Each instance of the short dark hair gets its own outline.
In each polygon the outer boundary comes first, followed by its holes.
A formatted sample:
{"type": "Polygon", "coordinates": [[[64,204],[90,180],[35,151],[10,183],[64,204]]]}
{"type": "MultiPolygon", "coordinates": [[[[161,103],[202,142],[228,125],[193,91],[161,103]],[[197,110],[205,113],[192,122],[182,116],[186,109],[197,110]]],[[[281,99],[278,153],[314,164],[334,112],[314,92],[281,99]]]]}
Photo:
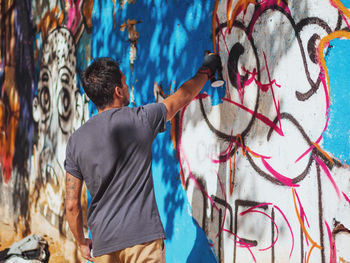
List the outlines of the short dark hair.
{"type": "Polygon", "coordinates": [[[96,106],[98,109],[102,109],[109,105],[113,104],[113,94],[116,86],[122,87],[121,81],[122,75],[119,67],[119,63],[110,58],[104,57],[95,59],[92,64],[89,65],[82,74],[82,81],[84,90],[88,96],[96,106]]]}

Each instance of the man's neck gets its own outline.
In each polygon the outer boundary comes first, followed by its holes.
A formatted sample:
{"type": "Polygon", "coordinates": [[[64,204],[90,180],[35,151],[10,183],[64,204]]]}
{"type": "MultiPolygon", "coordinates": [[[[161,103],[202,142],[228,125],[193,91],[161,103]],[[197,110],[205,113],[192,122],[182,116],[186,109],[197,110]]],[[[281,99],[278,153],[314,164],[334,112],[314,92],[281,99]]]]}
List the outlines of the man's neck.
{"type": "Polygon", "coordinates": [[[106,106],[106,107],[102,109],[98,109],[98,114],[102,113],[103,112],[111,109],[120,108],[124,106],[119,104],[120,103],[115,103],[115,104],[108,106],[106,106]]]}

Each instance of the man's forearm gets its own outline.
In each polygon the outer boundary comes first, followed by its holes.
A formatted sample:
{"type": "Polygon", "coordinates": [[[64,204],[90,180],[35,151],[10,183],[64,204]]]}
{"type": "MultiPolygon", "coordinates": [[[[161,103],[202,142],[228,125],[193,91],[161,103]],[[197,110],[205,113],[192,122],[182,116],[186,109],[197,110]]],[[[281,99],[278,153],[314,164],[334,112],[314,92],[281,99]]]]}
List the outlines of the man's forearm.
{"type": "Polygon", "coordinates": [[[187,103],[193,99],[196,95],[198,95],[201,90],[205,84],[208,79],[207,74],[197,73],[193,77],[181,85],[177,92],[182,92],[184,97],[187,98],[187,103]]]}
{"type": "Polygon", "coordinates": [[[85,239],[83,228],[83,219],[81,205],[77,203],[75,204],[71,204],[71,206],[70,207],[66,209],[66,214],[68,223],[71,230],[75,238],[78,245],[80,245],[84,243],[85,239]]]}
{"type": "Polygon", "coordinates": [[[201,90],[208,79],[207,75],[205,74],[197,73],[196,75],[181,85],[177,91],[172,95],[167,98],[163,101],[167,108],[167,120],[171,119],[178,111],[192,100],[195,96],[199,94],[200,90],[201,90]]]}

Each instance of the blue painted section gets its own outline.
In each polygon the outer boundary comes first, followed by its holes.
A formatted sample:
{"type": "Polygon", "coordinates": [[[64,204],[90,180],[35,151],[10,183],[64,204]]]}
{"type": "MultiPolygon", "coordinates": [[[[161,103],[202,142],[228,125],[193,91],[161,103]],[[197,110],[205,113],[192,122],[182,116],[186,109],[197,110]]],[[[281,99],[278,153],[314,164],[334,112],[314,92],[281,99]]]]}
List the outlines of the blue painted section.
{"type": "MultiPolygon", "coordinates": [[[[108,56],[119,60],[121,69],[127,78],[127,84],[134,87],[134,94],[136,106],[154,102],[153,85],[155,81],[161,85],[166,95],[171,94],[171,90],[177,89],[181,84],[195,74],[203,60],[204,50],[212,50],[211,29],[211,18],[214,2],[201,0],[174,1],[144,0],[137,1],[136,4],[128,4],[123,8],[109,0],[94,1],[93,15],[92,48],[92,58],[108,56]],[[135,26],[140,35],[137,45],[137,55],[132,72],[130,67],[129,54],[130,44],[127,30],[121,32],[120,27],[127,19],[141,21],[135,26]]],[[[178,162],[174,148],[170,138],[170,124],[168,123],[166,132],[157,136],[153,149],[153,173],[156,196],[161,218],[167,235],[166,243],[166,254],[167,262],[206,262],[210,263],[217,261],[203,231],[197,224],[191,214],[191,208],[184,190],[180,182],[178,162]]],[[[225,93],[225,87],[213,89],[207,84],[204,91],[211,95],[213,104],[219,104],[225,93]]]]}
{"type": "Polygon", "coordinates": [[[343,162],[350,163],[350,76],[349,72],[350,66],[350,40],[344,40],[336,39],[331,41],[326,57],[326,63],[330,79],[331,93],[331,98],[330,96],[331,103],[329,113],[329,118],[328,127],[324,135],[324,140],[323,147],[329,152],[343,162]]]}
{"type": "Polygon", "coordinates": [[[345,7],[350,8],[350,0],[341,0],[341,1],[345,7]]]}

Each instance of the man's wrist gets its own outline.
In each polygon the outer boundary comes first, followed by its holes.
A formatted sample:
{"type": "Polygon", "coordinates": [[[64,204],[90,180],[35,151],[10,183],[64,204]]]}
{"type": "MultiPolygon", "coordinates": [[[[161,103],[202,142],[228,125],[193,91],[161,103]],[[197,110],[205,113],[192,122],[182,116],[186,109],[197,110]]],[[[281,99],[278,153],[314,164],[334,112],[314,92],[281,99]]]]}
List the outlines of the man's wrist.
{"type": "Polygon", "coordinates": [[[212,73],[210,68],[206,66],[201,66],[197,72],[197,74],[202,74],[207,76],[208,80],[212,77],[213,74],[212,73]]]}
{"type": "Polygon", "coordinates": [[[77,243],[79,247],[84,246],[86,246],[88,243],[86,238],[84,236],[82,239],[76,240],[77,243]]]}

